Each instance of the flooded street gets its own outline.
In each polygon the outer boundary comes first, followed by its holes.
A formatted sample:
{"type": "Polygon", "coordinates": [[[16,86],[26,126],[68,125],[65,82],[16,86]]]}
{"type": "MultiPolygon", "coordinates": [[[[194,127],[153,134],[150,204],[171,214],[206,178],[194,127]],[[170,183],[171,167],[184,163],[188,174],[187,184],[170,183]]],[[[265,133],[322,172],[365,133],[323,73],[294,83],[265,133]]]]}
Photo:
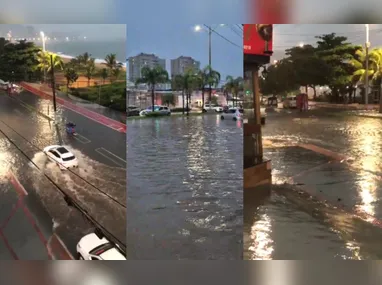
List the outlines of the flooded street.
{"type": "Polygon", "coordinates": [[[273,185],[270,193],[251,195],[247,201],[250,206],[245,209],[245,259],[378,259],[382,257],[380,242],[382,235],[382,184],[381,180],[382,174],[382,119],[355,116],[354,112],[318,109],[303,114],[293,111],[278,110],[268,113],[268,120],[263,132],[265,157],[272,160],[273,185]]]}
{"type": "Polygon", "coordinates": [[[127,155],[128,161],[128,246],[131,259],[242,259],[242,253],[242,152],[242,124],[231,121],[221,121],[219,115],[191,116],[187,118],[173,116],[168,118],[132,120],[128,121],[127,155]]]}
{"type": "MultiPolygon", "coordinates": [[[[46,210],[45,216],[38,218],[51,220],[52,225],[46,224],[53,230],[61,236],[69,250],[73,253],[76,244],[82,236],[94,230],[94,226],[74,207],[69,207],[63,197],[63,192],[70,197],[86,211],[88,215],[118,239],[124,242],[126,238],[125,228],[126,220],[126,169],[112,163],[98,154],[95,150],[98,146],[95,133],[102,131],[97,128],[97,123],[89,120],[85,126],[86,121],[77,116],[82,128],[87,128],[89,132],[94,131],[93,135],[84,143],[67,135],[60,120],[57,126],[36,112],[5,95],[0,95],[1,109],[0,121],[1,141],[0,145],[2,156],[0,157],[3,175],[11,171],[15,174],[27,191],[29,196],[33,196],[46,210]],[[79,160],[79,168],[75,170],[61,171],[55,163],[48,160],[42,150],[45,146],[60,144],[67,146],[79,160]]],[[[21,95],[30,98],[30,104],[35,101],[34,108],[39,111],[39,101],[29,95],[21,95]]],[[[74,119],[66,115],[62,115],[62,120],[74,119]]]]}

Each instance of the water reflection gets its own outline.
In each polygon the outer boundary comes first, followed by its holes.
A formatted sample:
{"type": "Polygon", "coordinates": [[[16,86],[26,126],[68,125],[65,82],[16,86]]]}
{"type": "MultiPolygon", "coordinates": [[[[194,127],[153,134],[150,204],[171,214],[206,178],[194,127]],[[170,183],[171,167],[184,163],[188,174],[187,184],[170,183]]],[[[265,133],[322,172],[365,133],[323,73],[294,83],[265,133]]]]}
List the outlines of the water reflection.
{"type": "Polygon", "coordinates": [[[349,140],[355,143],[352,146],[354,150],[353,152],[357,154],[357,164],[364,170],[358,171],[356,182],[359,197],[361,201],[359,205],[356,206],[357,209],[368,214],[368,215],[375,216],[375,203],[378,199],[377,196],[378,186],[375,175],[373,173],[379,171],[378,166],[381,165],[381,159],[379,154],[378,156],[381,139],[381,133],[379,132],[380,122],[375,120],[363,121],[364,120],[359,120],[352,126],[353,132],[350,131],[349,140]]]}
{"type": "Polygon", "coordinates": [[[252,256],[251,260],[272,260],[272,254],[274,250],[273,245],[273,240],[270,235],[272,231],[271,226],[271,221],[270,217],[266,214],[262,214],[259,219],[255,222],[251,228],[251,237],[252,245],[247,249],[252,252],[252,256]]]}

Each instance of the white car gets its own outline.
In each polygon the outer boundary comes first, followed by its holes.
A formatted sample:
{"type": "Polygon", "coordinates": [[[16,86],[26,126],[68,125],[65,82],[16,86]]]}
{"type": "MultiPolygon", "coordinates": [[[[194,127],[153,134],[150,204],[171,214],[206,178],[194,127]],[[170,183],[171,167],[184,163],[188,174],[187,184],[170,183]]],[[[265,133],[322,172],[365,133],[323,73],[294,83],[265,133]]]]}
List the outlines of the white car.
{"type": "Polygon", "coordinates": [[[91,233],[81,238],[76,247],[78,258],[82,260],[127,260],[125,256],[119,248],[113,243],[112,243],[104,237],[100,239],[95,233],[91,233]]]}
{"type": "MultiPolygon", "coordinates": [[[[155,105],[154,108],[154,112],[163,115],[171,115],[171,111],[167,106],[163,106],[155,105]]],[[[144,110],[140,111],[139,115],[142,116],[146,116],[147,114],[152,112],[152,105],[144,110]]]]}
{"type": "Polygon", "coordinates": [[[295,97],[290,97],[286,98],[283,102],[283,108],[296,108],[297,106],[297,98],[295,97]]]}
{"type": "Polygon", "coordinates": [[[243,109],[237,108],[233,107],[235,108],[230,108],[225,112],[221,114],[221,118],[222,120],[226,119],[230,119],[235,121],[239,120],[243,120],[243,109]]]}
{"type": "Polygon", "coordinates": [[[223,107],[217,105],[211,104],[205,104],[203,108],[203,112],[209,112],[213,111],[218,112],[223,112],[223,107]]]}
{"type": "Polygon", "coordinates": [[[62,170],[70,168],[74,168],[78,167],[78,161],[74,154],[69,151],[66,147],[59,145],[53,145],[51,146],[45,147],[43,151],[48,157],[51,161],[56,162],[56,163],[60,168],[62,170]]]}

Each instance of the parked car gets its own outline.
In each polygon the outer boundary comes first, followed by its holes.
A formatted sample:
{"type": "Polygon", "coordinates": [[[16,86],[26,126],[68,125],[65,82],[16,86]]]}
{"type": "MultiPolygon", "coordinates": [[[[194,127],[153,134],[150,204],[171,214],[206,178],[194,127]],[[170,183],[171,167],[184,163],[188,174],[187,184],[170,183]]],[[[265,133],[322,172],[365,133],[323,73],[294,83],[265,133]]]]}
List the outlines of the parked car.
{"type": "Polygon", "coordinates": [[[236,121],[239,120],[243,120],[243,113],[244,113],[243,109],[235,107],[231,108],[229,108],[225,113],[224,111],[221,115],[221,120],[228,119],[236,121]]]}
{"type": "Polygon", "coordinates": [[[104,237],[101,238],[94,233],[91,233],[81,238],[76,247],[78,259],[83,260],[127,260],[125,256],[118,246],[110,241],[104,237]]]}
{"type": "MultiPolygon", "coordinates": [[[[154,105],[154,112],[159,114],[162,115],[171,115],[171,111],[169,107],[166,106],[154,105]]],[[[144,110],[140,111],[139,115],[141,116],[145,116],[150,113],[152,112],[152,105],[144,110]]]]}
{"type": "Polygon", "coordinates": [[[138,107],[134,106],[128,106],[127,109],[127,116],[139,116],[140,114],[140,109],[138,107]]]}
{"type": "Polygon", "coordinates": [[[78,167],[78,161],[77,159],[72,152],[69,151],[66,147],[59,145],[50,145],[52,146],[48,146],[43,149],[44,154],[46,154],[49,159],[57,164],[61,170],[64,170],[70,168],[74,168],[78,167]]]}
{"type": "Polygon", "coordinates": [[[283,108],[296,108],[297,106],[297,97],[295,96],[291,97],[287,97],[283,102],[283,108]]]}
{"type": "Polygon", "coordinates": [[[215,104],[205,104],[203,107],[203,112],[209,112],[213,111],[219,113],[223,112],[223,107],[215,104]]]}

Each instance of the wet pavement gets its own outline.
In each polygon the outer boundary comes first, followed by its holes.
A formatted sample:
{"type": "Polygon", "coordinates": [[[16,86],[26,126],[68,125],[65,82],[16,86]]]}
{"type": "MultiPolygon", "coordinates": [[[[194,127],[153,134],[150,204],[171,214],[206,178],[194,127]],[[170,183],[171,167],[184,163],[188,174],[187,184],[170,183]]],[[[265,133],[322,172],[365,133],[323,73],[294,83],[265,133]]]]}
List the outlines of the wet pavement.
{"type": "Polygon", "coordinates": [[[58,106],[59,113],[62,118],[76,122],[79,126],[78,133],[88,140],[68,137],[60,123],[58,129],[45,117],[38,114],[34,109],[43,110],[46,106],[46,102],[32,94],[21,92],[17,100],[24,100],[23,104],[3,94],[0,95],[0,129],[3,137],[1,147],[2,158],[1,165],[4,171],[12,170],[29,193],[35,196],[35,200],[41,202],[53,220],[55,232],[63,239],[69,250],[74,251],[75,245],[82,236],[92,231],[94,227],[75,209],[67,206],[59,189],[76,200],[95,220],[121,241],[126,241],[125,227],[126,223],[126,169],[115,163],[120,161],[109,153],[123,155],[124,151],[122,146],[125,142],[125,135],[112,130],[101,125],[97,126],[95,122],[81,116],[62,109],[58,106]],[[79,170],[61,172],[55,164],[48,161],[41,151],[45,146],[60,143],[68,146],[79,159],[79,170]],[[98,153],[103,146],[105,151],[98,153]],[[104,135],[107,139],[103,139],[104,135]]]}
{"type": "Polygon", "coordinates": [[[380,259],[382,255],[380,244],[382,233],[381,196],[382,188],[381,175],[382,151],[382,119],[359,117],[356,112],[320,109],[301,114],[294,111],[279,110],[268,113],[267,123],[263,130],[263,138],[265,142],[265,157],[272,159],[273,183],[270,194],[265,191],[251,194],[245,201],[245,231],[245,259],[380,259]],[[332,151],[328,154],[305,149],[306,145],[316,146],[332,151]],[[330,155],[331,153],[340,154],[343,159],[330,155]]]}
{"type": "Polygon", "coordinates": [[[221,121],[218,115],[204,115],[206,116],[176,117],[130,120],[128,122],[127,154],[128,162],[132,161],[127,173],[129,182],[128,197],[128,217],[135,217],[128,220],[128,244],[130,259],[242,259],[242,218],[242,164],[242,124],[231,121],[221,121]]]}

